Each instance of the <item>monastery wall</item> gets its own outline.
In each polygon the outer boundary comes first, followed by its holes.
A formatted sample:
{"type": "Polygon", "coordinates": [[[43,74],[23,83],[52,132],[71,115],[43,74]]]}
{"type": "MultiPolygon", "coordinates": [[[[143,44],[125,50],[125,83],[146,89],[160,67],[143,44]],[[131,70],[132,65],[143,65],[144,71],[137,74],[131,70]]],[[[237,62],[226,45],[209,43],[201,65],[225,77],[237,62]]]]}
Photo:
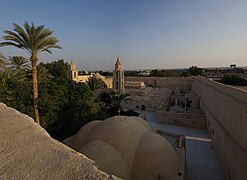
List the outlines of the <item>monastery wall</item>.
{"type": "Polygon", "coordinates": [[[130,77],[128,76],[124,78],[126,79],[124,80],[129,81],[142,81],[144,82],[146,86],[159,87],[164,87],[169,88],[173,90],[177,87],[181,88],[180,89],[185,91],[188,92],[191,90],[191,84],[192,78],[190,77],[183,77],[185,78],[177,77],[130,77]]]}
{"type": "Polygon", "coordinates": [[[243,90],[238,89],[218,83],[202,77],[196,77],[192,83],[192,88],[197,94],[197,95],[201,96],[200,107],[206,116],[208,133],[212,138],[212,142],[216,152],[218,155],[220,160],[227,179],[246,179],[247,175],[247,107],[247,92],[243,90]]]}
{"type": "Polygon", "coordinates": [[[202,129],[206,129],[206,123],[204,114],[194,113],[188,113],[190,112],[182,113],[177,113],[166,111],[156,111],[156,122],[161,123],[177,125],[182,126],[195,128],[202,129]]]}

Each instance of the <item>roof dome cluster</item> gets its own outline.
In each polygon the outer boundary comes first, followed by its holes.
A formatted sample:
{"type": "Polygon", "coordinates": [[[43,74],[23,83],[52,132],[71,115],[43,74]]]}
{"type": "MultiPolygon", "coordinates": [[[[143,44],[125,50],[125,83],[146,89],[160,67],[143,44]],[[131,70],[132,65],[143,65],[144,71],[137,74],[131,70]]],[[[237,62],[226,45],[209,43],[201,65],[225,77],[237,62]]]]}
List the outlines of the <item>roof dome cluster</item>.
{"type": "Polygon", "coordinates": [[[112,174],[124,179],[157,179],[159,175],[166,179],[173,176],[177,172],[179,161],[176,153],[170,143],[156,133],[154,133],[148,123],[139,117],[114,116],[103,121],[93,121],[82,127],[78,133],[74,136],[73,145],[76,150],[84,154],[95,161],[97,167],[102,170],[110,174],[112,174]]]}

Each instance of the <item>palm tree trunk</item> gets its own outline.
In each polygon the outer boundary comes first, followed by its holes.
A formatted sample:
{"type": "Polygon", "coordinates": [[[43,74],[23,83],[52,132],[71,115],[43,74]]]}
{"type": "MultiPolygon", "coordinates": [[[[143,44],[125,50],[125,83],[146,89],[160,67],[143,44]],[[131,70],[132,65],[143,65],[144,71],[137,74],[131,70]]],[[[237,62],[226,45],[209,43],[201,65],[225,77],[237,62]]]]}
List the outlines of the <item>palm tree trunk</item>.
{"type": "Polygon", "coordinates": [[[32,67],[32,71],[33,87],[33,91],[34,107],[35,119],[38,124],[40,124],[38,109],[38,89],[37,74],[37,60],[38,60],[37,56],[33,55],[34,56],[31,56],[32,67]]]}

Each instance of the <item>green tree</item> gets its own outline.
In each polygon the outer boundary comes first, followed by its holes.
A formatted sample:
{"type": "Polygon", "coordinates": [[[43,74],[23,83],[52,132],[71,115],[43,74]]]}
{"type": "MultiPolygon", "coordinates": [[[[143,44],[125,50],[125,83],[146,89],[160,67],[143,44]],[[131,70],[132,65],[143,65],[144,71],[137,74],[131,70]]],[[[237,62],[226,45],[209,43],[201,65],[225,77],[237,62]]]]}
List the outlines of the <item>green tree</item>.
{"type": "Polygon", "coordinates": [[[116,110],[119,116],[122,110],[121,103],[123,101],[131,100],[127,98],[129,95],[130,94],[123,92],[119,92],[115,91],[111,93],[110,92],[111,103],[112,101],[111,105],[112,107],[111,109],[116,112],[116,110]]]}
{"type": "Polygon", "coordinates": [[[54,61],[52,63],[48,63],[44,64],[45,68],[48,69],[50,74],[55,77],[61,79],[67,79],[68,73],[68,65],[63,61],[65,60],[60,59],[62,60],[54,61]]]}
{"type": "Polygon", "coordinates": [[[104,91],[102,92],[98,95],[97,100],[100,101],[104,102],[107,107],[110,107],[112,103],[112,101],[110,95],[111,93],[104,91]]]}
{"type": "Polygon", "coordinates": [[[188,71],[191,76],[195,76],[202,75],[203,71],[203,69],[196,66],[191,66],[188,71]]]}
{"type": "Polygon", "coordinates": [[[103,83],[101,79],[99,79],[94,76],[90,77],[87,81],[86,80],[87,84],[93,93],[94,93],[94,91],[103,87],[103,83]]]}
{"type": "Polygon", "coordinates": [[[32,116],[34,115],[33,111],[32,100],[32,95],[31,97],[32,91],[32,83],[29,81],[19,81],[19,79],[11,78],[0,81],[0,102],[2,102],[6,104],[10,107],[12,107],[24,113],[30,115],[28,116],[32,116]]]}
{"type": "Polygon", "coordinates": [[[242,86],[247,86],[247,80],[243,78],[242,78],[238,75],[231,74],[227,74],[223,76],[223,78],[218,82],[220,82],[227,85],[242,86]]]}
{"type": "Polygon", "coordinates": [[[22,70],[30,69],[29,61],[24,57],[22,56],[11,56],[13,57],[9,57],[10,65],[11,68],[16,69],[24,69],[22,70]]]}
{"type": "Polygon", "coordinates": [[[113,73],[111,72],[106,71],[106,72],[99,71],[99,74],[103,76],[113,76],[113,73]]]}
{"type": "Polygon", "coordinates": [[[38,64],[37,71],[37,75],[38,81],[45,80],[49,80],[53,78],[54,77],[50,74],[48,69],[46,69],[44,65],[40,64],[39,66],[38,64]]]}
{"type": "Polygon", "coordinates": [[[0,53],[0,71],[3,71],[6,67],[6,66],[8,63],[7,59],[0,53]]]}
{"type": "Polygon", "coordinates": [[[24,24],[24,28],[23,28],[18,25],[14,23],[13,25],[14,27],[13,31],[3,31],[6,35],[2,38],[6,41],[1,43],[0,42],[0,46],[12,46],[23,49],[25,51],[30,55],[31,64],[32,68],[33,95],[34,105],[35,118],[37,123],[40,124],[38,109],[38,91],[37,72],[37,68],[38,54],[41,52],[45,52],[52,53],[50,49],[54,48],[58,48],[61,49],[61,47],[56,43],[58,42],[57,38],[53,37],[52,34],[54,32],[48,29],[45,29],[44,25],[36,26],[32,23],[25,22],[24,24]]]}
{"type": "Polygon", "coordinates": [[[5,68],[3,72],[0,72],[0,77],[2,81],[7,81],[5,80],[9,79],[17,81],[23,81],[27,79],[26,77],[26,73],[22,70],[19,69],[5,68]]]}
{"type": "MultiPolygon", "coordinates": [[[[101,101],[96,101],[92,96],[92,92],[86,83],[75,83],[74,81],[57,77],[47,80],[42,77],[39,81],[39,113],[41,126],[54,138],[61,140],[69,137],[74,134],[84,125],[90,121],[97,119],[104,119],[109,116],[105,104],[101,101]]],[[[14,76],[10,75],[8,79],[0,80],[0,101],[30,116],[34,117],[34,110],[32,105],[33,101],[32,96],[32,81],[19,81],[21,76],[14,76]]],[[[10,68],[7,70],[25,72],[20,69],[19,70],[10,68]]],[[[40,65],[36,67],[39,73],[39,67],[43,67],[40,65]]]]}
{"type": "Polygon", "coordinates": [[[158,77],[159,76],[159,72],[158,69],[154,69],[153,71],[152,69],[150,76],[153,76],[158,77]]]}

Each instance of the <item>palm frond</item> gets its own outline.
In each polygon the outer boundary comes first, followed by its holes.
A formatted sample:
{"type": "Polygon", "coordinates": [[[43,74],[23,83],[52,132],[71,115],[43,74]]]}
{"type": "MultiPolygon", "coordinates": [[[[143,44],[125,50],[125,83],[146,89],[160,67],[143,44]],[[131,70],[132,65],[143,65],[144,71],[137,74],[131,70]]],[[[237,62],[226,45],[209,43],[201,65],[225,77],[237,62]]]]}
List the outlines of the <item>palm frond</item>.
{"type": "Polygon", "coordinates": [[[30,64],[29,62],[25,57],[21,56],[14,56],[9,58],[11,65],[10,67],[14,69],[21,69],[25,70],[30,69],[30,64]]]}
{"type": "Polygon", "coordinates": [[[0,52],[0,71],[2,71],[6,69],[7,68],[6,65],[8,65],[8,62],[5,56],[3,56],[0,52]]]}
{"type": "Polygon", "coordinates": [[[88,86],[91,90],[93,92],[98,89],[102,88],[103,86],[102,80],[97,78],[94,76],[91,77],[86,81],[88,85],[88,86]]]}
{"type": "Polygon", "coordinates": [[[10,31],[3,31],[7,34],[9,35],[3,36],[3,39],[8,40],[10,42],[16,42],[14,43],[18,44],[18,48],[24,48],[28,51],[27,52],[31,53],[30,49],[28,45],[28,44],[25,39],[22,38],[22,35],[21,37],[19,32],[19,36],[17,33],[10,31]]]}
{"type": "Polygon", "coordinates": [[[13,42],[5,41],[7,42],[4,42],[0,43],[0,47],[3,46],[13,46],[19,48],[21,48],[21,46],[13,42]]]}
{"type": "Polygon", "coordinates": [[[24,24],[24,28],[23,28],[17,24],[13,23],[14,29],[13,27],[13,31],[4,31],[6,35],[2,38],[7,41],[0,43],[0,46],[12,46],[17,47],[23,49],[31,55],[36,54],[36,55],[40,52],[45,51],[49,53],[51,53],[50,49],[55,48],[61,49],[62,47],[58,45],[57,46],[58,41],[57,38],[53,37],[52,34],[54,32],[48,29],[45,29],[45,25],[35,26],[34,23],[28,24],[30,23],[26,22],[24,24]]]}
{"type": "Polygon", "coordinates": [[[39,81],[42,80],[48,80],[54,77],[49,73],[49,70],[44,67],[46,66],[39,65],[37,69],[37,76],[39,81]]]}
{"type": "Polygon", "coordinates": [[[1,74],[1,78],[7,80],[5,79],[9,79],[17,81],[22,81],[26,80],[26,74],[23,70],[17,69],[6,68],[1,74]]]}
{"type": "Polygon", "coordinates": [[[25,47],[30,49],[30,47],[28,47],[29,41],[29,36],[27,32],[22,28],[18,25],[16,24],[14,24],[14,31],[18,33],[18,37],[22,39],[22,40],[25,45],[25,47]]]}

